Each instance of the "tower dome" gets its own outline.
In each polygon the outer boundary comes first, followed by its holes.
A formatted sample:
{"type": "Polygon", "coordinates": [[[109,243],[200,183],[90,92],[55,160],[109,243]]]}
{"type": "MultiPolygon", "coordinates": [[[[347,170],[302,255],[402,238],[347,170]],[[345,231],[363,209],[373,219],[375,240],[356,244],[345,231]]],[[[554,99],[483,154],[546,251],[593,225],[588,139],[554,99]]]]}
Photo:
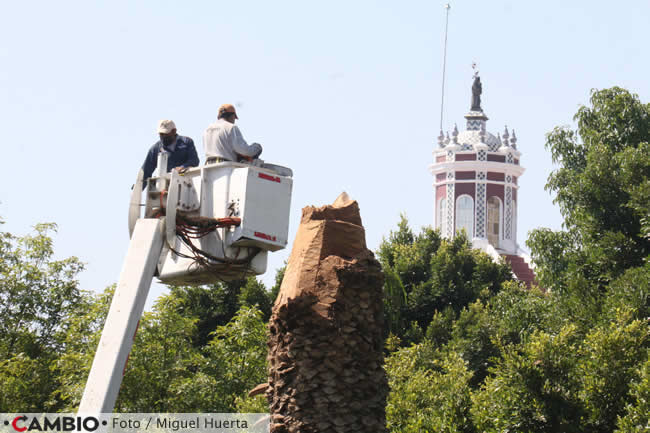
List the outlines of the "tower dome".
{"type": "Polygon", "coordinates": [[[482,84],[479,76],[475,75],[472,87],[472,102],[470,110],[465,116],[466,122],[466,129],[460,132],[456,126],[450,136],[441,131],[438,140],[438,148],[433,151],[434,161],[429,168],[434,177],[435,207],[435,225],[441,232],[444,237],[453,238],[456,233],[464,229],[474,246],[484,249],[489,252],[508,256],[521,254],[516,237],[518,180],[525,170],[520,164],[521,153],[517,148],[517,140],[514,129],[511,133],[506,127],[502,135],[487,132],[487,124],[488,118],[481,107],[482,84]]]}

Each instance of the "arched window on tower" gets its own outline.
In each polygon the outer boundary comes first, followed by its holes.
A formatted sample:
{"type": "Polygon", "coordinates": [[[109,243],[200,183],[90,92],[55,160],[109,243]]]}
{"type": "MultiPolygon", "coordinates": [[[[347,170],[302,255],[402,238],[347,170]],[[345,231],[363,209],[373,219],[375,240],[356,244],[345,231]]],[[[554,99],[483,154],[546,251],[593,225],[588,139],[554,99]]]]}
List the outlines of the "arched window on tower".
{"type": "Polygon", "coordinates": [[[487,237],[490,244],[496,248],[499,248],[500,235],[501,229],[500,225],[501,217],[501,201],[499,198],[492,196],[487,200],[487,237]]]}
{"type": "Polygon", "coordinates": [[[437,221],[437,226],[440,230],[443,235],[445,233],[446,221],[447,217],[445,216],[447,215],[446,208],[446,200],[443,196],[438,202],[437,221]]]}
{"type": "Polygon", "coordinates": [[[460,195],[456,201],[456,231],[459,232],[463,229],[465,229],[469,239],[472,239],[474,235],[474,205],[472,197],[468,195],[460,195]]]}

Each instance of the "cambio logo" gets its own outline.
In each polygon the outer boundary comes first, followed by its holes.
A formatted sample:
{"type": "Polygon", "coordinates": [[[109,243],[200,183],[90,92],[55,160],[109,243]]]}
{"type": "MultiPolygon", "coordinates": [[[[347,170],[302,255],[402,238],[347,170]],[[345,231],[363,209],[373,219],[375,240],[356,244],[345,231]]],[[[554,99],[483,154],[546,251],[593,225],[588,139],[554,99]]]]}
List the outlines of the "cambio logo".
{"type": "MultiPolygon", "coordinates": [[[[16,432],[20,433],[36,431],[40,431],[77,432],[81,431],[92,432],[98,429],[100,425],[100,421],[94,417],[47,416],[45,416],[40,419],[37,417],[30,418],[24,415],[15,417],[11,422],[5,420],[5,425],[11,425],[16,432]]],[[[106,421],[102,421],[101,424],[106,425],[106,421]]]]}

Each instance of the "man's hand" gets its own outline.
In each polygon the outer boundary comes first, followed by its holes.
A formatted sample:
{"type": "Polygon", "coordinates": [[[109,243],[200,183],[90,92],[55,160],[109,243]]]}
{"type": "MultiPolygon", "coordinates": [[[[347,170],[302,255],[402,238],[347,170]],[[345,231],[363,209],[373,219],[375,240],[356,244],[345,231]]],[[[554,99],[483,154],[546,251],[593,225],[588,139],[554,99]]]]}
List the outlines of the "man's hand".
{"type": "Polygon", "coordinates": [[[174,168],[180,173],[178,174],[184,174],[188,169],[187,167],[179,166],[174,168]]]}

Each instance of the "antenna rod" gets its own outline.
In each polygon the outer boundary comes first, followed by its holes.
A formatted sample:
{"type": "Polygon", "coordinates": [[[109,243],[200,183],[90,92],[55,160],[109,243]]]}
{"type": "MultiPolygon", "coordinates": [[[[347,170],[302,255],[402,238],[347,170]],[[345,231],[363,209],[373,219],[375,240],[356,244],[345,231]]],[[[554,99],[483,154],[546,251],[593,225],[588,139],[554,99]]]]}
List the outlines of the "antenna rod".
{"type": "Polygon", "coordinates": [[[450,3],[445,4],[446,14],[445,37],[444,46],[443,65],[441,101],[440,126],[441,132],[443,127],[444,99],[445,84],[446,64],[447,45],[448,25],[448,19],[449,17],[450,3]]]}

